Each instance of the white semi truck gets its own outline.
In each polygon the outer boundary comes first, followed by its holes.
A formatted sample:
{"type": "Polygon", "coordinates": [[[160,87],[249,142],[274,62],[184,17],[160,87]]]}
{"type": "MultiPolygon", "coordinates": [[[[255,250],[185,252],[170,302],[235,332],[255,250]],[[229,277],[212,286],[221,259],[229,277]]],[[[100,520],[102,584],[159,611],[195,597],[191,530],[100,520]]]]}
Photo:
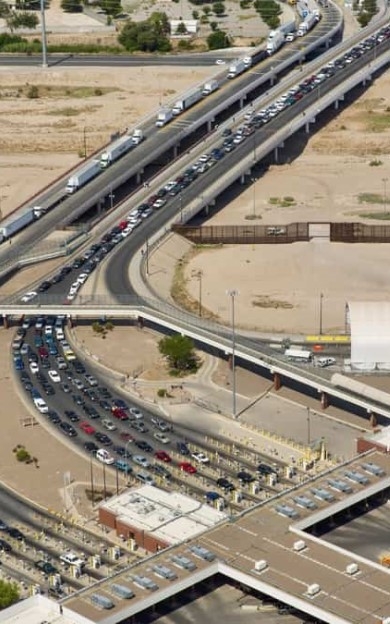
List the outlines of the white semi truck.
{"type": "Polygon", "coordinates": [[[173,114],[172,109],[168,108],[163,108],[158,112],[156,121],[155,123],[156,127],[162,127],[169,123],[173,118],[173,114]]]}
{"type": "Polygon", "coordinates": [[[133,139],[131,136],[125,135],[118,139],[107,148],[106,151],[101,154],[100,161],[100,168],[105,169],[125,154],[134,146],[133,139]]]}
{"type": "Polygon", "coordinates": [[[41,217],[45,212],[41,207],[35,206],[37,207],[28,207],[16,212],[16,213],[5,218],[0,224],[0,243],[10,238],[25,227],[41,217]]]}
{"type": "Polygon", "coordinates": [[[172,110],[173,115],[176,116],[187,110],[192,106],[202,99],[203,95],[201,89],[196,89],[183,98],[178,100],[173,107],[172,110]]]}
{"type": "Polygon", "coordinates": [[[142,129],[134,129],[132,136],[132,141],[133,145],[139,145],[144,139],[144,135],[142,129]]]}
{"type": "Polygon", "coordinates": [[[299,25],[297,35],[301,37],[306,35],[318,22],[319,21],[319,17],[317,14],[313,13],[309,13],[305,18],[299,25]]]}
{"type": "Polygon", "coordinates": [[[69,194],[73,194],[80,188],[86,184],[92,179],[98,175],[101,171],[100,161],[96,160],[92,160],[86,164],[73,175],[70,177],[66,186],[66,192],[69,194]]]}
{"type": "Polygon", "coordinates": [[[285,35],[283,31],[279,29],[270,32],[267,41],[267,47],[266,45],[267,54],[270,56],[277,52],[285,43],[285,35]]]}
{"type": "Polygon", "coordinates": [[[205,83],[205,84],[202,91],[203,96],[205,96],[209,95],[219,89],[219,81],[215,79],[205,83]]]}
{"type": "Polygon", "coordinates": [[[248,66],[244,59],[238,59],[238,60],[231,64],[229,68],[229,71],[227,77],[229,79],[233,79],[240,75],[242,73],[247,69],[248,69],[248,66]]]}

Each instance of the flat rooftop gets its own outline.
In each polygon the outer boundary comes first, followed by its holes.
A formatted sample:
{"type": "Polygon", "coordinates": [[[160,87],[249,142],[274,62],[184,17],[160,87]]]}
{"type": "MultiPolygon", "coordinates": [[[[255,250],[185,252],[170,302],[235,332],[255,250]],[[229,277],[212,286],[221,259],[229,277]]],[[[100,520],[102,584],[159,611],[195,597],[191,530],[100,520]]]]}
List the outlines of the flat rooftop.
{"type": "Polygon", "coordinates": [[[301,529],[390,486],[390,457],[376,452],[311,479],[290,491],[274,498],[245,513],[238,519],[229,519],[221,525],[206,532],[199,538],[164,550],[99,584],[99,588],[88,588],[66,599],[63,604],[76,613],[99,623],[112,624],[137,613],[219,572],[259,591],[332,624],[377,624],[390,615],[390,571],[375,563],[305,532],[301,529]],[[91,602],[91,594],[97,592],[113,600],[115,606],[109,611],[98,610],[91,602]],[[124,585],[134,591],[134,597],[127,600],[113,597],[112,583],[124,585]],[[382,468],[384,472],[379,476],[368,473],[362,465],[369,461],[382,468]],[[216,559],[209,561],[191,550],[193,545],[200,546],[216,559]],[[347,481],[346,472],[367,476],[367,483],[347,481]],[[333,494],[333,501],[320,500],[313,493],[313,488],[333,494]],[[174,572],[172,580],[159,576],[156,566],[162,566],[174,572]],[[177,556],[190,561],[194,567],[191,571],[177,566],[177,556]],[[136,580],[145,577],[155,583],[153,589],[142,588],[136,580]],[[334,489],[335,482],[343,482],[350,486],[349,493],[334,489]],[[280,515],[280,506],[293,512],[293,518],[280,515]],[[302,504],[309,499],[316,507],[309,509],[302,504]],[[347,569],[354,562],[358,568],[353,574],[347,569]],[[298,541],[304,542],[303,550],[295,550],[298,541]],[[311,594],[315,585],[317,591],[311,594]]]}
{"type": "Polygon", "coordinates": [[[82,620],[78,614],[72,612],[65,608],[61,609],[59,605],[54,601],[41,595],[36,595],[28,598],[3,611],[0,611],[0,623],[9,624],[86,624],[89,622],[82,620]]]}
{"type": "Polygon", "coordinates": [[[118,520],[131,526],[136,527],[171,545],[193,538],[226,519],[228,515],[179,492],[172,491],[170,492],[148,485],[127,491],[121,495],[115,496],[108,501],[100,505],[100,507],[114,514],[118,520]]]}

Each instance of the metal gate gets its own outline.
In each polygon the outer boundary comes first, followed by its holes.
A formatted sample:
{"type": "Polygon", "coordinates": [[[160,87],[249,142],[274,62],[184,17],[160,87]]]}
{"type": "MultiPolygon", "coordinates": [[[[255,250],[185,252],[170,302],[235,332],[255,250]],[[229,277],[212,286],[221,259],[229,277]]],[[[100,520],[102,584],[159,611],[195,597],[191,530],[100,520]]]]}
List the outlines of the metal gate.
{"type": "Polygon", "coordinates": [[[330,241],[330,237],[331,223],[323,223],[315,222],[313,223],[309,223],[309,240],[315,239],[319,239],[323,240],[330,241]]]}

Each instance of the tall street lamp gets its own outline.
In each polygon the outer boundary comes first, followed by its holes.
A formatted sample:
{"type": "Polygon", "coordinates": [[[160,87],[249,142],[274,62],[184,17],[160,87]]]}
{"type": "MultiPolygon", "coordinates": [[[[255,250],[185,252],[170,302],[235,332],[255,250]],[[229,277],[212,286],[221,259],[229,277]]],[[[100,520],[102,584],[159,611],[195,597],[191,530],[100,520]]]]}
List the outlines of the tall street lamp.
{"type": "Polygon", "coordinates": [[[85,161],[87,158],[87,141],[86,132],[86,128],[84,125],[83,132],[83,140],[84,156],[85,161]]]}
{"type": "Polygon", "coordinates": [[[320,294],[320,298],[319,317],[319,334],[322,335],[323,331],[323,300],[324,296],[322,292],[320,294]]]}
{"type": "Polygon", "coordinates": [[[382,178],[383,185],[384,185],[383,200],[385,211],[385,215],[387,212],[387,186],[388,178],[382,178]]]}
{"type": "Polygon", "coordinates": [[[251,179],[253,184],[253,217],[255,220],[256,214],[256,185],[257,179],[256,177],[252,177],[251,179]]]}
{"type": "Polygon", "coordinates": [[[93,509],[94,501],[94,497],[95,499],[94,492],[94,487],[93,468],[93,457],[91,453],[90,460],[90,475],[91,495],[92,507],[93,509]]]}
{"type": "Polygon", "coordinates": [[[236,290],[232,289],[227,291],[227,295],[230,296],[231,302],[231,315],[232,337],[232,356],[231,360],[232,380],[232,413],[234,418],[236,418],[237,411],[236,398],[236,379],[235,356],[236,339],[235,332],[235,298],[240,293],[236,290]]]}
{"type": "Polygon", "coordinates": [[[198,308],[198,314],[200,318],[202,315],[202,282],[203,272],[200,268],[199,270],[192,272],[192,276],[198,279],[199,285],[198,308]]]}

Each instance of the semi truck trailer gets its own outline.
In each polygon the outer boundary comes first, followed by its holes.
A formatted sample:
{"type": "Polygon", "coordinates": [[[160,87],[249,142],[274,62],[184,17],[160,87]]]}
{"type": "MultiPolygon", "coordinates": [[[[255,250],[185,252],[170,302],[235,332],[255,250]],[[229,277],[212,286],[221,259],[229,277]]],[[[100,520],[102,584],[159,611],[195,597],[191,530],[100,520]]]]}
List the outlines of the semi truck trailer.
{"type": "Polygon", "coordinates": [[[86,164],[73,175],[70,177],[66,186],[66,192],[69,194],[73,194],[80,188],[86,184],[100,173],[101,170],[100,161],[96,160],[92,160],[86,164]]]}
{"type": "Polygon", "coordinates": [[[173,107],[172,110],[173,115],[176,116],[187,110],[192,106],[202,99],[203,95],[201,89],[196,89],[183,98],[177,101],[173,107]]]}
{"type": "Polygon", "coordinates": [[[155,123],[156,127],[162,127],[168,123],[173,119],[173,114],[172,109],[166,108],[164,108],[159,111],[157,115],[157,118],[155,123]]]}
{"type": "Polygon", "coordinates": [[[285,43],[285,36],[284,32],[279,29],[270,32],[267,41],[267,54],[270,56],[277,52],[285,43]]]}
{"type": "Polygon", "coordinates": [[[38,207],[28,207],[12,215],[10,215],[0,223],[0,243],[7,239],[9,239],[25,227],[41,217],[44,214],[43,209],[37,206],[38,207]]]}
{"type": "Polygon", "coordinates": [[[202,93],[204,97],[205,96],[209,95],[215,91],[219,89],[219,84],[218,80],[215,79],[208,82],[207,81],[203,87],[202,93]]]}
{"type": "Polygon", "coordinates": [[[299,25],[297,35],[299,36],[303,36],[307,34],[317,23],[319,20],[319,16],[313,13],[309,13],[305,18],[299,25]]]}
{"type": "Polygon", "coordinates": [[[132,141],[133,145],[138,145],[143,141],[144,137],[142,129],[134,129],[132,136],[132,141]]]}
{"type": "Polygon", "coordinates": [[[110,145],[101,155],[100,160],[100,167],[104,169],[111,165],[114,162],[129,151],[134,145],[132,136],[125,135],[127,136],[123,136],[110,145]]]}
{"type": "Polygon", "coordinates": [[[229,79],[233,79],[235,78],[242,73],[248,68],[248,65],[246,64],[244,59],[239,59],[230,65],[229,70],[227,77],[229,79]]]}

